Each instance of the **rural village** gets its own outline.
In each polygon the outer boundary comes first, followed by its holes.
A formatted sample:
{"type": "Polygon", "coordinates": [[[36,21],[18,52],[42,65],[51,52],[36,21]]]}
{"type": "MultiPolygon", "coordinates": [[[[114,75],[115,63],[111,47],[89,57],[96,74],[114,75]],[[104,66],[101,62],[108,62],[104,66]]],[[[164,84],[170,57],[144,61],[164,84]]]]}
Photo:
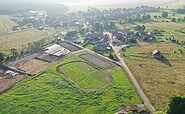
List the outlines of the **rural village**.
{"type": "MultiPolygon", "coordinates": [[[[4,113],[8,113],[3,109],[3,102],[7,107],[9,104],[2,100],[7,98],[2,95],[13,96],[8,99],[13,99],[12,105],[16,105],[11,110],[16,107],[21,108],[14,103],[24,99],[31,104],[30,109],[37,109],[32,102],[47,102],[48,99],[53,103],[40,107],[48,107],[37,113],[58,113],[54,108],[55,101],[51,100],[57,99],[57,105],[62,107],[61,111],[69,113],[90,113],[93,109],[94,113],[108,113],[108,112],[120,114],[152,114],[156,112],[165,112],[169,97],[173,95],[183,96],[185,93],[184,72],[183,68],[185,64],[185,15],[178,12],[178,10],[166,7],[140,6],[133,8],[119,8],[101,9],[89,7],[87,11],[51,13],[44,11],[29,11],[22,13],[16,13],[8,15],[4,15],[0,16],[0,46],[0,99],[2,103],[0,103],[0,110],[4,113]],[[51,95],[53,99],[46,98],[36,99],[41,98],[40,93],[44,96],[49,95],[48,90],[58,95],[51,95]],[[30,95],[30,98],[25,98],[24,95],[30,95]],[[37,97],[33,94],[36,90],[37,97]],[[79,105],[80,108],[76,107],[75,103],[79,105]],[[20,97],[15,98],[16,94],[20,97]],[[69,103],[65,102],[69,99],[69,103]],[[57,97],[60,96],[61,100],[57,97]],[[87,107],[92,106],[92,108],[87,107]]],[[[29,110],[28,113],[36,113],[35,110],[29,110]]],[[[16,108],[16,113],[20,112],[16,108]]],[[[25,110],[19,113],[25,113],[25,110]]]]}

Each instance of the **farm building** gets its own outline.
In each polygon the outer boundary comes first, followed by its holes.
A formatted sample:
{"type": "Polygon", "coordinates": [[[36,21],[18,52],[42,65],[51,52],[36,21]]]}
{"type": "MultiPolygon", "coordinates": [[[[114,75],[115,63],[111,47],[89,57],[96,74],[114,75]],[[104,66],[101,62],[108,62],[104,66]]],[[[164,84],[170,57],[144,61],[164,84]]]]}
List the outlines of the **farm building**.
{"type": "Polygon", "coordinates": [[[59,56],[57,57],[64,55],[65,55],[70,52],[69,50],[57,44],[55,44],[53,45],[45,48],[44,54],[45,53],[50,55],[59,56]]]}
{"type": "Polygon", "coordinates": [[[153,57],[157,58],[161,58],[162,56],[161,52],[160,51],[156,49],[156,51],[155,49],[152,53],[153,57]]]}

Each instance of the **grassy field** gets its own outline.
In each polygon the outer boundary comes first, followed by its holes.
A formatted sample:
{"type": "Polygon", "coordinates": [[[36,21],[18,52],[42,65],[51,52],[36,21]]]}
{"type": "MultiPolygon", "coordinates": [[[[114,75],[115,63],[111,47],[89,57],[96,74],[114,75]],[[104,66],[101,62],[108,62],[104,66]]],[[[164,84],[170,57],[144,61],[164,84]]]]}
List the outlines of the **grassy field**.
{"type": "Polygon", "coordinates": [[[10,32],[14,26],[18,25],[17,24],[11,20],[10,21],[10,17],[8,16],[0,16],[0,33],[3,33],[10,32]]]}
{"type": "Polygon", "coordinates": [[[99,88],[105,85],[110,82],[111,82],[111,80],[108,76],[107,74],[102,71],[98,70],[97,68],[86,63],[80,62],[76,62],[67,64],[64,65],[60,68],[62,72],[75,82],[81,87],[84,88],[92,89],[99,88]]]}
{"type": "Polygon", "coordinates": [[[36,41],[40,39],[46,38],[48,37],[47,33],[46,33],[33,29],[29,30],[21,31],[19,32],[9,33],[5,35],[1,35],[0,38],[0,49],[4,51],[5,53],[9,53],[10,49],[12,48],[21,49],[22,45],[27,45],[25,44],[32,43],[34,41],[36,41]]]}
{"type": "Polygon", "coordinates": [[[72,113],[85,114],[97,114],[95,113],[112,114],[117,112],[119,107],[124,106],[128,104],[137,104],[142,102],[137,95],[134,89],[125,75],[121,68],[116,66],[103,71],[111,75],[114,79],[113,85],[99,91],[90,92],[88,91],[81,91],[77,89],[68,82],[64,80],[60,74],[56,72],[56,67],[61,64],[72,61],[77,60],[83,60],[74,55],[67,59],[53,66],[48,70],[34,76],[30,77],[18,84],[10,91],[0,96],[0,113],[34,113],[32,114],[41,113],[64,113],[68,114],[72,113]]]}
{"type": "Polygon", "coordinates": [[[126,51],[122,53],[127,57],[125,59],[127,63],[131,70],[143,89],[146,94],[157,109],[158,110],[162,110],[164,111],[167,105],[170,96],[175,95],[180,95],[180,96],[185,94],[185,88],[184,90],[185,85],[184,81],[185,79],[184,75],[185,71],[183,69],[185,66],[185,54],[180,54],[177,49],[182,49],[185,53],[185,49],[182,48],[182,46],[172,43],[166,42],[150,43],[138,42],[138,46],[131,47],[126,49],[126,51]],[[151,52],[155,50],[155,49],[159,49],[162,53],[165,58],[161,59],[154,59],[150,54],[151,52]],[[177,51],[176,55],[172,50],[173,50],[177,51]]]}

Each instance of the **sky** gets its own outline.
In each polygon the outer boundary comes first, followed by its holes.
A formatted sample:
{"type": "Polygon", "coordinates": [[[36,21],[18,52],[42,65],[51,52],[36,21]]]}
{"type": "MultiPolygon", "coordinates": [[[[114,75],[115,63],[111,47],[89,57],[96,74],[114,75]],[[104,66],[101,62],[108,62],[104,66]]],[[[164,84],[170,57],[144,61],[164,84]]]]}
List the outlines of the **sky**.
{"type": "Polygon", "coordinates": [[[104,5],[119,4],[142,4],[142,3],[144,4],[149,3],[153,4],[154,3],[163,3],[172,1],[176,1],[174,0],[0,0],[1,5],[3,3],[27,3],[46,2],[44,3],[49,2],[47,3],[52,2],[58,3],[56,2],[69,6],[82,6],[80,5],[84,6],[99,5],[104,5]]]}
{"type": "Polygon", "coordinates": [[[65,5],[70,6],[83,5],[81,6],[86,5],[103,5],[101,4],[105,5],[118,4],[140,4],[144,3],[142,4],[152,3],[150,4],[157,3],[162,3],[174,1],[175,0],[62,0],[62,1],[61,3],[65,5]]]}

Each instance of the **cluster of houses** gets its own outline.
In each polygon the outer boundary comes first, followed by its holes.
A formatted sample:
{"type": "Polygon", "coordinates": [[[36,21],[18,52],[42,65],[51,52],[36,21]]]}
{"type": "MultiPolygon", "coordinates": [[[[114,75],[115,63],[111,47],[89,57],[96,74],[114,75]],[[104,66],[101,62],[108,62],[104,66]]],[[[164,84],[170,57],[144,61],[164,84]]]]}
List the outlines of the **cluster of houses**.
{"type": "MultiPolygon", "coordinates": [[[[153,30],[150,32],[143,32],[145,31],[137,32],[133,32],[127,29],[123,30],[118,30],[112,31],[112,44],[115,45],[122,45],[123,43],[123,39],[127,39],[134,38],[138,39],[140,38],[144,38],[148,40],[152,40],[154,39],[154,35],[161,34],[162,34],[162,31],[161,31],[157,29],[153,30]]],[[[94,49],[97,50],[107,50],[111,49],[109,43],[109,36],[105,34],[102,33],[102,34],[94,32],[88,32],[88,33],[83,36],[85,36],[87,40],[92,41],[92,42],[97,41],[95,45],[94,43],[94,49]]]]}

